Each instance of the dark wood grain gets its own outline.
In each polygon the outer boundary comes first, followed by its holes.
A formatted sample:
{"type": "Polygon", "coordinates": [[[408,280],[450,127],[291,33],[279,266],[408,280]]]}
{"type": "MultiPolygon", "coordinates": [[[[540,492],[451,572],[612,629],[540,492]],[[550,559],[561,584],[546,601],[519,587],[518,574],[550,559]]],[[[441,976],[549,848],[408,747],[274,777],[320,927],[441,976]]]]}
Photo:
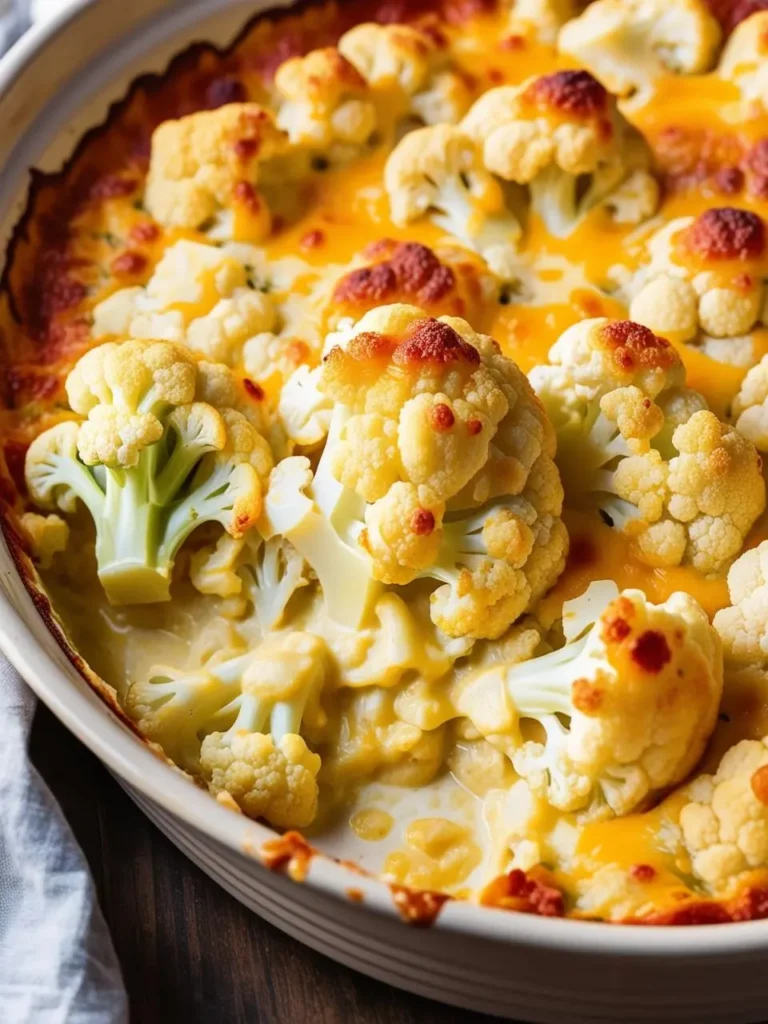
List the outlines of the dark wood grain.
{"type": "Polygon", "coordinates": [[[392,989],[342,967],[296,943],[243,908],[198,870],[140,813],[99,762],[62,727],[45,708],[39,708],[32,734],[32,757],[60,803],[88,859],[124,974],[135,1024],[305,1024],[459,1024],[480,1024],[492,1018],[456,1011],[392,989]]]}

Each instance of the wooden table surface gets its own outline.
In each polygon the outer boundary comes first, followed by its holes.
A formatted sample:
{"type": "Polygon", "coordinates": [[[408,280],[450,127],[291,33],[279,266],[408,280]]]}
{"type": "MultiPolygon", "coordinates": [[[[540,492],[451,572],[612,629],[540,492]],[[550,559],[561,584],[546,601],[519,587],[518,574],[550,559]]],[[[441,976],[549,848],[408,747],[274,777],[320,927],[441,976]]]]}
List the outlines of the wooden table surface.
{"type": "Polygon", "coordinates": [[[141,814],[98,761],[63,728],[45,708],[39,708],[32,734],[32,757],[62,807],[88,859],[122,967],[130,999],[132,1024],[302,1024],[485,1024],[493,1018],[454,1010],[398,991],[353,972],[305,948],[251,914],[198,870],[141,814]]]}

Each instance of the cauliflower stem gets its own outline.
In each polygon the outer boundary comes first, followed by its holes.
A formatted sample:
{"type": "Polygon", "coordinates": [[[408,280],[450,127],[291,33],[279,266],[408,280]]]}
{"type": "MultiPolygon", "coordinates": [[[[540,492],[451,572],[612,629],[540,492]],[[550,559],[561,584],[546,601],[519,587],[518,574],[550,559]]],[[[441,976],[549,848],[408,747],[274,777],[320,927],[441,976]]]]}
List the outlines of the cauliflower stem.
{"type": "Polygon", "coordinates": [[[191,673],[159,668],[150,673],[149,681],[133,683],[125,705],[143,733],[150,739],[160,743],[177,764],[205,779],[214,794],[234,800],[248,816],[264,818],[277,827],[306,827],[316,814],[318,793],[316,779],[322,760],[308,749],[299,731],[306,725],[317,727],[325,722],[318,698],[325,679],[327,652],[324,642],[313,634],[296,632],[269,635],[254,651],[229,657],[191,673]]]}
{"type": "Polygon", "coordinates": [[[168,343],[132,341],[98,347],[83,357],[67,379],[70,406],[88,419],[80,423],[66,421],[41,434],[30,447],[25,467],[29,492],[39,504],[72,512],[78,499],[88,508],[95,526],[99,578],[112,604],[152,603],[171,599],[169,589],[174,559],[183,542],[202,523],[218,521],[231,536],[241,536],[255,521],[261,511],[261,473],[266,474],[273,464],[269,446],[248,420],[235,409],[194,401],[196,391],[205,387],[205,372],[182,348],[168,343]]]}

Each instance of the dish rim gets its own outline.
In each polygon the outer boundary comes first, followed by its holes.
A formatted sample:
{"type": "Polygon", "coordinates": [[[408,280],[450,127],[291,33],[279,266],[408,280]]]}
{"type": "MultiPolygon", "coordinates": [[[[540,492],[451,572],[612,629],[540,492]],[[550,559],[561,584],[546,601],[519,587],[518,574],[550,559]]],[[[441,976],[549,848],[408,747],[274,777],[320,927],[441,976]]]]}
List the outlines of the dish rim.
{"type": "MultiPolygon", "coordinates": [[[[0,593],[0,650],[57,718],[120,779],[187,825],[252,862],[256,871],[268,871],[257,857],[260,845],[276,835],[269,827],[232,813],[140,741],[70,663],[66,673],[34,634],[26,616],[42,618],[2,536],[0,573],[22,585],[24,614],[14,606],[6,593],[0,593]],[[77,686],[72,675],[76,675],[86,689],[77,686]]],[[[670,957],[698,959],[750,954],[768,949],[768,920],[685,926],[617,925],[605,922],[549,918],[486,907],[454,899],[445,904],[431,929],[475,936],[482,939],[542,949],[624,959],[670,957]]],[[[320,853],[313,856],[303,884],[350,904],[349,887],[364,891],[365,899],[354,907],[362,913],[398,916],[388,884],[320,853]]],[[[9,89],[36,61],[47,45],[100,0],[74,0],[50,19],[33,27],[0,60],[0,93],[9,89]]],[[[209,0],[185,0],[183,4],[166,2],[148,17],[165,21],[165,36],[212,13],[209,0]]],[[[253,17],[263,8],[292,5],[284,0],[255,0],[252,6],[253,17]]],[[[45,106],[41,104],[16,141],[33,134],[45,106]]],[[[106,46],[101,58],[120,47],[120,37],[106,46]]],[[[44,621],[51,643],[62,649],[57,638],[44,621]]],[[[233,6],[239,0],[218,0],[217,7],[233,6]]]]}

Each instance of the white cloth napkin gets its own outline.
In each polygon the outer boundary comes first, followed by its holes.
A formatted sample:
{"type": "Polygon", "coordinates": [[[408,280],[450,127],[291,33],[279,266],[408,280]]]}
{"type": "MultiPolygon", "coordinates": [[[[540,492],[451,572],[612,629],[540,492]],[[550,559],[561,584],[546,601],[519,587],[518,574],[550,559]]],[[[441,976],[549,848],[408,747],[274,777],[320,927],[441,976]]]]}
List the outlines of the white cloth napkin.
{"type": "Polygon", "coordinates": [[[35,704],[33,695],[7,661],[0,656],[0,725],[2,729],[2,755],[0,759],[0,1021],[4,1024],[128,1024],[127,1000],[111,939],[96,899],[93,883],[81,851],[56,802],[28,758],[27,745],[35,704]]]}

